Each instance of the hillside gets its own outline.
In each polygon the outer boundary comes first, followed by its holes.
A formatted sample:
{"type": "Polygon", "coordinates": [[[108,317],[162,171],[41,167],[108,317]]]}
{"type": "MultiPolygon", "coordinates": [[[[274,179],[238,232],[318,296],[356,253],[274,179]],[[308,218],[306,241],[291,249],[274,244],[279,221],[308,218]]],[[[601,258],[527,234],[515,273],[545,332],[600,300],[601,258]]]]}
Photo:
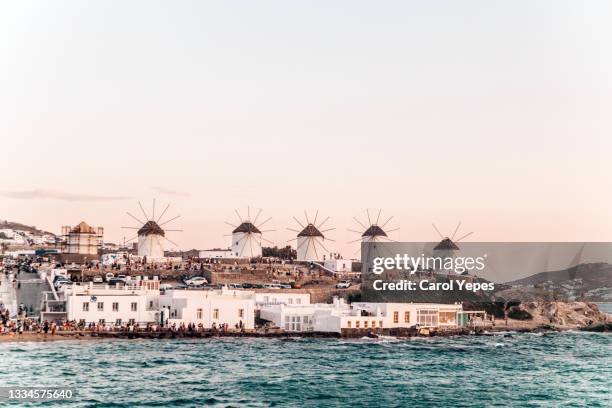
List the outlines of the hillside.
{"type": "Polygon", "coordinates": [[[23,224],[6,220],[0,220],[0,229],[10,229],[18,231],[25,231],[37,235],[41,235],[43,234],[56,236],[53,233],[39,229],[34,226],[30,226],[23,224]]]}
{"type": "Polygon", "coordinates": [[[533,294],[532,292],[546,292],[560,298],[589,300],[592,301],[612,301],[612,265],[605,263],[592,263],[588,264],[581,264],[574,267],[563,270],[537,273],[528,277],[506,283],[512,286],[515,291],[523,292],[524,295],[533,294]]]}

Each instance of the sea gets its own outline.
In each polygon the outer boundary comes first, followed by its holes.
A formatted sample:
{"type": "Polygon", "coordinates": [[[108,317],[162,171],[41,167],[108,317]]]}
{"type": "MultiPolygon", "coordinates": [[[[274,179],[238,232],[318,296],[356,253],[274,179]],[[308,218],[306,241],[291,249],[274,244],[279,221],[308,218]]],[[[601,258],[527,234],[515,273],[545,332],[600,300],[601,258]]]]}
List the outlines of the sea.
{"type": "Polygon", "coordinates": [[[163,340],[75,340],[44,342],[0,343],[0,387],[74,387],[73,399],[32,403],[1,401],[0,406],[147,407],[194,407],[205,406],[234,407],[429,407],[541,407],[612,406],[612,334],[569,331],[534,334],[509,332],[492,335],[398,339],[390,337],[375,339],[315,339],[298,337],[285,339],[233,338],[163,340]]]}

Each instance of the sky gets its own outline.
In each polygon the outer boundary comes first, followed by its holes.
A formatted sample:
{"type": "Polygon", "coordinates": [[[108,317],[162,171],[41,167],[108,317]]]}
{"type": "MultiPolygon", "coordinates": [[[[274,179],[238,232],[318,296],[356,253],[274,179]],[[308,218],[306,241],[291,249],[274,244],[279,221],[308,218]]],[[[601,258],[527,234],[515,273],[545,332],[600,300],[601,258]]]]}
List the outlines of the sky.
{"type": "Polygon", "coordinates": [[[171,227],[184,230],[167,235],[183,249],[227,246],[236,207],[244,218],[247,208],[263,208],[262,218],[273,217],[263,237],[285,246],[305,211],[329,218],[328,249],[352,258],[358,249],[355,216],[365,223],[365,210],[394,217],[388,227],[401,229],[390,234],[393,240],[424,241],[437,239],[432,223],[450,235],[458,222],[474,241],[612,241],[612,3],[605,1],[433,1],[342,1],[286,2],[281,1],[181,2],[131,1],[39,1],[3,3],[0,21],[0,217],[60,233],[62,225],[75,225],[82,220],[105,229],[105,241],[129,240],[131,232],[120,227],[136,225],[125,212],[139,213],[138,200],[149,209],[156,198],[158,208],[171,203],[168,215],[182,215],[171,227]]]}

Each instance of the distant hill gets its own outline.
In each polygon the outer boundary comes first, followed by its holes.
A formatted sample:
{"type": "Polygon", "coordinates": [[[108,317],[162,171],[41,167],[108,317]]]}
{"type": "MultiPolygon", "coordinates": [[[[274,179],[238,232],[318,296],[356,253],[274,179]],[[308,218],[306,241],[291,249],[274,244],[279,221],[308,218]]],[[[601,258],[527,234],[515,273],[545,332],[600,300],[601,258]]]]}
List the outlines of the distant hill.
{"type": "Polygon", "coordinates": [[[528,277],[506,283],[514,288],[542,290],[557,293],[557,294],[570,299],[582,299],[594,301],[612,301],[612,265],[605,263],[591,263],[587,264],[581,264],[574,267],[563,270],[537,273],[528,277]]]}
{"type": "Polygon", "coordinates": [[[34,226],[31,226],[19,223],[6,220],[0,220],[0,229],[11,229],[21,231],[25,231],[29,232],[33,234],[42,234],[55,235],[53,233],[39,229],[34,226]]]}

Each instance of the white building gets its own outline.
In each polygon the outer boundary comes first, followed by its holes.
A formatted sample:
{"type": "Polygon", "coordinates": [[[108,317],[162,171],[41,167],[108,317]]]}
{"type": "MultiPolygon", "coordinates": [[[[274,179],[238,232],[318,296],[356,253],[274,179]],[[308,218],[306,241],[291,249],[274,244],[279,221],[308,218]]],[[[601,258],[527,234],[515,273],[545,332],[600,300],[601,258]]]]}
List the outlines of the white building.
{"type": "Polygon", "coordinates": [[[324,267],[328,270],[334,273],[348,273],[352,272],[352,267],[353,263],[351,260],[343,259],[329,259],[324,261],[324,267]]]}
{"type": "Polygon", "coordinates": [[[160,297],[160,311],[165,323],[166,319],[169,324],[193,323],[197,325],[202,324],[204,328],[211,328],[214,323],[216,327],[226,324],[232,329],[241,324],[246,329],[254,329],[255,307],[255,293],[251,291],[220,289],[222,290],[196,290],[172,289],[164,292],[160,297]]]}
{"type": "Polygon", "coordinates": [[[95,228],[82,221],[76,227],[64,226],[62,228],[62,235],[64,236],[65,242],[63,252],[70,254],[97,255],[98,251],[102,244],[103,236],[103,228],[99,227],[95,228]]]}
{"type": "Polygon", "coordinates": [[[91,323],[111,325],[156,323],[159,319],[159,290],[150,288],[158,285],[139,284],[114,287],[103,285],[88,284],[83,286],[79,285],[65,286],[60,293],[60,300],[65,300],[67,319],[87,324],[91,323]]]}
{"type": "Polygon", "coordinates": [[[255,300],[256,306],[259,310],[262,306],[273,305],[287,304],[290,305],[306,305],[310,304],[310,293],[281,292],[272,291],[270,292],[255,292],[255,300]]]}
{"type": "Polygon", "coordinates": [[[289,305],[284,304],[263,306],[260,313],[261,318],[272,321],[276,326],[288,331],[302,331],[341,332],[346,329],[385,329],[418,327],[456,327],[460,321],[458,316],[462,311],[462,306],[458,304],[430,304],[408,303],[354,303],[350,305],[346,304],[343,299],[334,298],[333,304],[289,305]]]}
{"type": "Polygon", "coordinates": [[[238,257],[236,256],[231,248],[226,249],[217,249],[203,250],[199,252],[199,259],[223,259],[234,258],[238,257]]]}
{"type": "Polygon", "coordinates": [[[262,256],[262,233],[254,224],[249,221],[245,221],[232,231],[232,251],[235,258],[256,258],[262,256]]]}
{"type": "Polygon", "coordinates": [[[142,257],[146,257],[147,261],[152,260],[160,259],[164,258],[164,249],[163,242],[165,238],[165,231],[154,221],[147,221],[138,231],[138,255],[142,257]]]}

